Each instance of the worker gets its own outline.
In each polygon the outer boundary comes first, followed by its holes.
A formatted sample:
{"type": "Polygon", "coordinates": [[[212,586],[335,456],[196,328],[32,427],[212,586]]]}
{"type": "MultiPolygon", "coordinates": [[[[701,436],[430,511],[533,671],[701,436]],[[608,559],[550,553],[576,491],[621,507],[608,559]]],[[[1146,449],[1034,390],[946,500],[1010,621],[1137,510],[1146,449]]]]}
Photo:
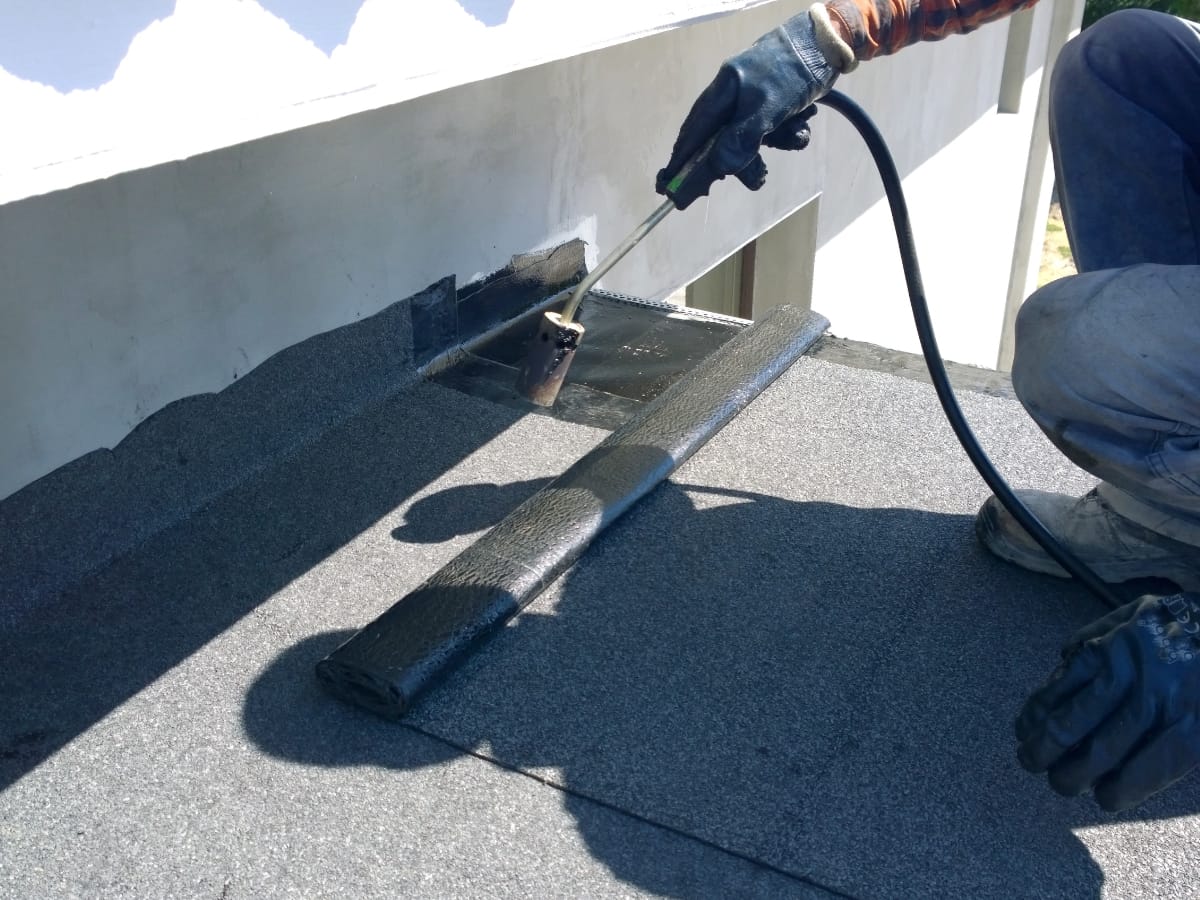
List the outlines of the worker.
{"type": "MultiPolygon", "coordinates": [[[[1082,498],[1043,492],[1019,492],[1027,504],[1069,550],[1109,583],[1150,576],[1171,580],[1182,591],[1168,596],[1147,596],[1113,612],[1073,636],[1050,680],[1027,700],[1016,721],[1019,762],[1065,796],[1091,792],[1105,810],[1127,809],[1183,777],[1200,761],[1200,26],[1163,13],[1129,9],[1105,17],[1065,45],[1055,65],[1050,88],[1050,132],[1058,190],[1070,244],[1080,274],[1055,281],[1031,295],[1018,316],[1012,380],[1019,399],[1053,443],[1100,482],[1082,498]]],[[[802,149],[809,143],[812,104],[858,64],[915,43],[967,32],[1032,3],[1024,0],[832,0],[793,17],[723,64],[686,117],[656,188],[663,194],[691,157],[715,139],[711,151],[670,195],[681,210],[708,193],[712,183],[731,174],[755,191],[768,175],[759,148],[802,149]]],[[[991,496],[975,518],[978,537],[997,556],[1037,572],[1066,575],[991,496]]],[[[985,177],[984,170],[956,174],[957,178],[985,177]]]]}

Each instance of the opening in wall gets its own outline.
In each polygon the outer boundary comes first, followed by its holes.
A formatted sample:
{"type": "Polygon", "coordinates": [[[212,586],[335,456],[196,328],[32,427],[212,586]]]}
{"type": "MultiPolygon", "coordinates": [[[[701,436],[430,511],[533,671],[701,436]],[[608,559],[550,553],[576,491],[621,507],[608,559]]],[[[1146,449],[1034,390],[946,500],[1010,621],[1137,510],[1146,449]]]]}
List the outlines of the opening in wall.
{"type": "Polygon", "coordinates": [[[689,285],[672,295],[671,299],[684,302],[690,307],[755,320],[776,305],[789,304],[811,309],[814,263],[816,250],[819,197],[810,201],[719,263],[689,285]]]}

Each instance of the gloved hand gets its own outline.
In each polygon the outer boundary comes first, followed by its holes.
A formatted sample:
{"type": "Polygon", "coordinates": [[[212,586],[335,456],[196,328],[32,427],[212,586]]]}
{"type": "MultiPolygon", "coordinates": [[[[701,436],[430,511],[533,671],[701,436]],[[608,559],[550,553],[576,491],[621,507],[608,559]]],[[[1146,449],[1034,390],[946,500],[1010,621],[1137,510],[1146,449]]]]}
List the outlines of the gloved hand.
{"type": "Polygon", "coordinates": [[[1092,789],[1101,808],[1112,811],[1131,807],[1186,775],[1200,759],[1200,594],[1181,594],[1168,597],[1144,597],[1115,611],[1079,632],[1063,650],[1063,661],[1046,684],[1029,698],[1016,723],[1019,762],[1031,773],[1048,772],[1051,787],[1062,795],[1077,795],[1092,789]]]}
{"type": "Polygon", "coordinates": [[[758,40],[753,46],[723,63],[716,77],[695,102],[681,128],[668,164],[657,175],[656,192],[670,196],[681,210],[708,193],[712,183],[734,173],[750,190],[758,190],[765,182],[767,171],[759,150],[763,144],[780,149],[803,149],[809,142],[808,118],[816,111],[810,106],[830,89],[838,74],[828,61],[818,42],[810,12],[801,13],[758,40]],[[668,186],[691,158],[715,137],[714,145],[677,189],[668,191],[668,186]]]}

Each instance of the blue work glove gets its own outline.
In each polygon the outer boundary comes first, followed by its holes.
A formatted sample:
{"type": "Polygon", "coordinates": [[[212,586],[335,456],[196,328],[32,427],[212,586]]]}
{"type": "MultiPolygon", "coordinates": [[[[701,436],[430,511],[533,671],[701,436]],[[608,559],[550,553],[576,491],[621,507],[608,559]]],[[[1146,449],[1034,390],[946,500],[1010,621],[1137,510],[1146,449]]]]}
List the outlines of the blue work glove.
{"type": "Polygon", "coordinates": [[[1063,650],[1063,661],[1046,684],[1029,698],[1016,723],[1019,762],[1031,773],[1048,772],[1051,788],[1067,797],[1092,790],[1099,805],[1110,812],[1132,807],[1186,775],[1200,759],[1200,594],[1180,594],[1167,597],[1144,597],[1117,610],[1079,632],[1063,650]]]}
{"type": "Polygon", "coordinates": [[[669,162],[657,175],[656,192],[670,196],[678,209],[684,209],[701,196],[706,196],[714,182],[734,173],[751,191],[763,186],[768,171],[758,149],[763,145],[783,149],[803,149],[809,142],[808,118],[816,111],[811,104],[828,92],[838,75],[818,43],[810,13],[805,11],[762,37],[747,50],[725,61],[715,78],[694,103],[680,130],[669,162]],[[713,139],[713,145],[679,186],[669,187],[686,163],[713,139]]]}

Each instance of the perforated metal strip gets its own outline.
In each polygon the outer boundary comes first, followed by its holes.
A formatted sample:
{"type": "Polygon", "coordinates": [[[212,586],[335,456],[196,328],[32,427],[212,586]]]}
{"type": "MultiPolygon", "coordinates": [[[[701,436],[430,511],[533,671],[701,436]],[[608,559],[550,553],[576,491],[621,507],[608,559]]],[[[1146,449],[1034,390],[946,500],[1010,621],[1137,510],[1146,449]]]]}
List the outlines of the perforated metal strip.
{"type": "Polygon", "coordinates": [[[603,289],[596,288],[588,292],[590,296],[617,301],[628,304],[655,309],[675,315],[697,319],[717,321],[727,324],[746,326],[750,324],[749,320],[696,308],[681,306],[664,301],[650,300],[603,289]]]}

